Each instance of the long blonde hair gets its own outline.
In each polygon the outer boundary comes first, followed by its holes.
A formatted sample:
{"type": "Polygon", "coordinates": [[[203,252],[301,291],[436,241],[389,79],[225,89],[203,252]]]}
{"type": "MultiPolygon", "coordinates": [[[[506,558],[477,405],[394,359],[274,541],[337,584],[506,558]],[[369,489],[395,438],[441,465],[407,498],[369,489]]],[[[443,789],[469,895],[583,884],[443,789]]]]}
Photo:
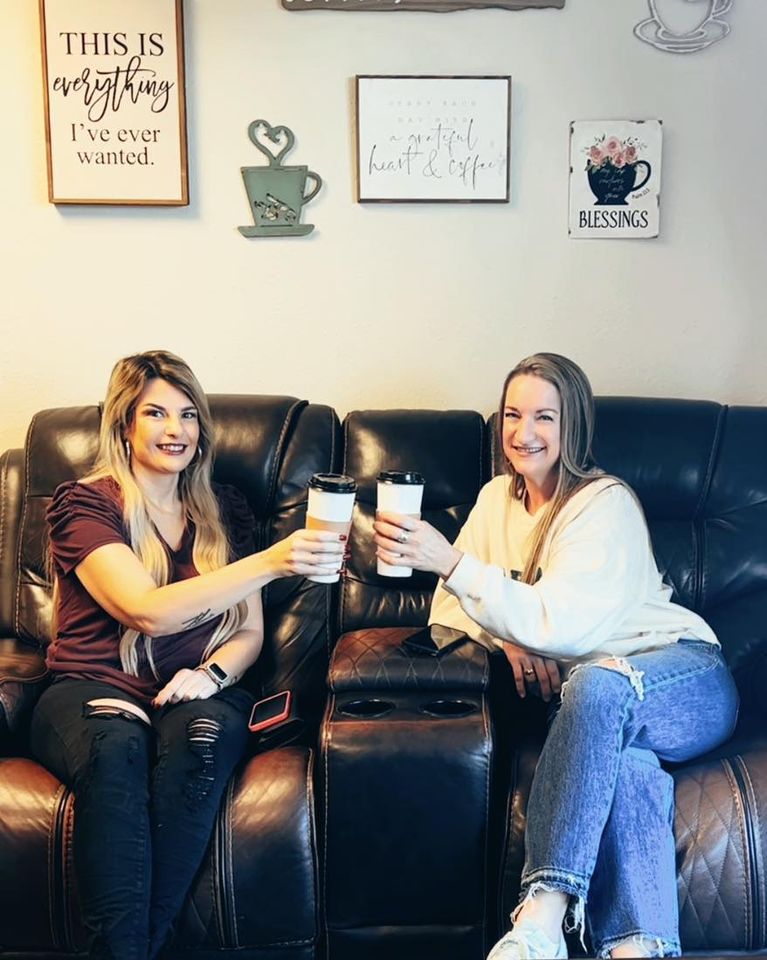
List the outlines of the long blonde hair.
{"type": "MultiPolygon", "coordinates": [[[[123,500],[123,516],[132,549],[158,586],[167,585],[170,574],[169,556],[148,513],[144,496],[132,473],[126,433],[134,418],[138,400],[149,382],[154,379],[166,381],[184,393],[197,408],[199,425],[199,447],[192,461],[179,475],[178,492],[185,515],[194,525],[193,563],[200,575],[219,568],[231,561],[230,547],[211,482],[213,451],[212,422],[206,397],[197,379],[187,364],[177,356],[165,351],[150,351],[124,358],[117,362],[111,374],[102,413],[97,458],[92,472],[80,482],[87,483],[111,476],[119,485],[123,500]]],[[[138,643],[142,636],[149,664],[156,675],[151,638],[132,628],[124,628],[120,639],[120,655],[123,671],[134,676],[138,674],[138,643]]],[[[204,660],[237,630],[245,619],[246,607],[241,603],[225,611],[203,654],[204,660]]]]}
{"type": "MultiPolygon", "coordinates": [[[[532,534],[529,556],[521,579],[530,585],[536,581],[544,545],[562,509],[572,496],[586,485],[604,474],[595,465],[592,450],[594,423],[594,400],[591,385],[582,369],[566,357],[553,353],[537,353],[520,361],[506,376],[501,395],[498,418],[499,449],[503,449],[503,432],[505,401],[508,386],[515,377],[522,375],[536,376],[552,384],[558,391],[561,406],[560,421],[560,456],[556,467],[557,480],[554,492],[532,534]]],[[[514,499],[523,500],[526,492],[524,477],[518,473],[506,458],[506,471],[511,477],[510,494],[514,499]]]]}

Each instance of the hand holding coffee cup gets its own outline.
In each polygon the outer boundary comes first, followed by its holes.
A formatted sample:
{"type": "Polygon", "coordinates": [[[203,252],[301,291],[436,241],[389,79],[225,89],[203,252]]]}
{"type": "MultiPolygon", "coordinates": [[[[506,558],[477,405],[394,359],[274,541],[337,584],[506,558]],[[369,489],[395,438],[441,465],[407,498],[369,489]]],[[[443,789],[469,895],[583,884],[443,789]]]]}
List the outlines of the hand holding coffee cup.
{"type": "MultiPolygon", "coordinates": [[[[306,527],[308,531],[323,531],[335,535],[342,544],[348,542],[357,487],[356,481],[352,478],[341,474],[319,473],[313,475],[309,482],[306,527]]],[[[339,580],[344,558],[343,549],[338,558],[338,565],[335,572],[307,576],[310,581],[321,583],[334,583],[339,580]]]]}
{"type": "Polygon", "coordinates": [[[339,571],[343,563],[347,537],[331,531],[300,529],[274,544],[268,550],[270,571],[277,577],[303,576],[313,580],[328,576],[337,581],[339,571]]]}
{"type": "MultiPolygon", "coordinates": [[[[425,479],[417,472],[382,471],[377,478],[377,517],[381,512],[393,515],[405,522],[408,518],[420,519],[421,506],[425,479]]],[[[393,577],[408,577],[412,575],[412,567],[404,564],[387,562],[379,556],[377,560],[377,571],[380,576],[393,577]]],[[[409,535],[406,528],[402,528],[398,538],[404,543],[409,535]]]]}
{"type": "MultiPolygon", "coordinates": [[[[374,524],[376,551],[379,573],[384,576],[392,576],[389,570],[406,570],[406,573],[395,573],[394,576],[409,576],[413,569],[434,573],[445,579],[449,577],[463,554],[431,525],[417,516],[409,515],[403,511],[394,512],[383,508],[380,500],[374,524]]],[[[384,490],[384,501],[388,494],[384,490]]]]}

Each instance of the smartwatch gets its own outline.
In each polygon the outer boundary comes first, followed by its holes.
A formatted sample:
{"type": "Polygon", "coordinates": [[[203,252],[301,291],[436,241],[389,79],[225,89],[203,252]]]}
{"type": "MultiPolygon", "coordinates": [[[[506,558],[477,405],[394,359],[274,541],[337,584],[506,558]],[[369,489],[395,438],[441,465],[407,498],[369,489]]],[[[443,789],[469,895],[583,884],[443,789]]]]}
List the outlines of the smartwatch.
{"type": "Polygon", "coordinates": [[[219,665],[214,661],[199,665],[196,669],[201,671],[207,675],[216,685],[218,690],[222,690],[226,684],[229,678],[228,673],[219,665]]]}

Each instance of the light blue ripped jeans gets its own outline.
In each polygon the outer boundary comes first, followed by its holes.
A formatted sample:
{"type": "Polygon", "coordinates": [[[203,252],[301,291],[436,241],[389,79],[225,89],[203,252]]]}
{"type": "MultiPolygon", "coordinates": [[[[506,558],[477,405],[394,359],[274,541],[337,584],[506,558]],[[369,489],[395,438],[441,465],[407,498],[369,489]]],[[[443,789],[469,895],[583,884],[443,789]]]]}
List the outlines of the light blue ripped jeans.
{"type": "Polygon", "coordinates": [[[660,768],[660,761],[687,761],[717,746],[732,734],[737,716],[738,694],[719,647],[699,640],[683,640],[663,648],[623,658],[602,660],[576,666],[563,686],[561,703],[554,717],[536,769],[529,800],[526,837],[526,860],[522,880],[522,899],[544,888],[571,894],[570,922],[582,935],[586,924],[596,956],[607,957],[617,944],[637,938],[656,956],[680,955],[674,837],[673,833],[674,801],[672,776],[660,768]]]}

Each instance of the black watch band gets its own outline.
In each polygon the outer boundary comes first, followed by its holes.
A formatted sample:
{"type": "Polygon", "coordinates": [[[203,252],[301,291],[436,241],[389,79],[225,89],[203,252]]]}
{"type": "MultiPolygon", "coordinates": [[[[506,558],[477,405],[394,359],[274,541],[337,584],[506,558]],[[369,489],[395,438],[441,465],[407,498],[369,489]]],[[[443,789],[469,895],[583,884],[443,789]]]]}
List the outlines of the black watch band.
{"type": "Polygon", "coordinates": [[[205,664],[201,664],[196,668],[204,673],[215,683],[219,690],[223,689],[229,678],[228,673],[221,668],[214,660],[205,664]]]}

